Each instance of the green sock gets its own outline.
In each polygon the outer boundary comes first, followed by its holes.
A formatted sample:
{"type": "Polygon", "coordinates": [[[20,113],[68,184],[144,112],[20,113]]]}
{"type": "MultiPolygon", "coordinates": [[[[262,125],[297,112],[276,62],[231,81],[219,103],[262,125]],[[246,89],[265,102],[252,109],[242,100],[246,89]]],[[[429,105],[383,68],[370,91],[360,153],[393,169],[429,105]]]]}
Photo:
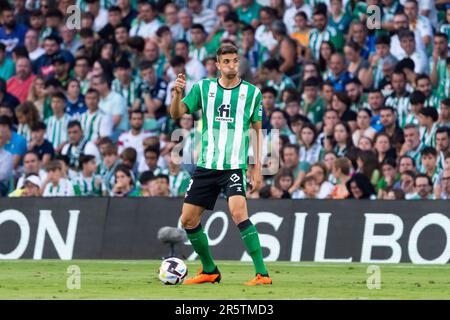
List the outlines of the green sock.
{"type": "Polygon", "coordinates": [[[217,268],[213,260],[210,250],[207,236],[204,231],[200,224],[199,226],[193,229],[186,229],[187,235],[195,251],[199,256],[201,260],[203,268],[203,272],[208,273],[212,272],[217,268]]]}
{"type": "Polygon", "coordinates": [[[256,274],[269,275],[265,267],[262,254],[262,250],[260,244],[258,233],[255,226],[252,223],[245,228],[240,230],[240,233],[248,253],[252,258],[255,269],[256,274]]]}

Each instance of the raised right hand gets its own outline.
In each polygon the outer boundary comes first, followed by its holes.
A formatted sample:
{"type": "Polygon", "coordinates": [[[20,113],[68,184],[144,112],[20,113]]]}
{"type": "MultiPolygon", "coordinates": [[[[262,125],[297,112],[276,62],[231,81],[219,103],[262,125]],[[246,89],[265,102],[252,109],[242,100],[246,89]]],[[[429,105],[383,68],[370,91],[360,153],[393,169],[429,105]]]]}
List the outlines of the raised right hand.
{"type": "Polygon", "coordinates": [[[180,94],[184,92],[184,89],[186,85],[185,75],[180,73],[181,74],[178,74],[177,78],[174,85],[175,91],[176,93],[180,94]]]}

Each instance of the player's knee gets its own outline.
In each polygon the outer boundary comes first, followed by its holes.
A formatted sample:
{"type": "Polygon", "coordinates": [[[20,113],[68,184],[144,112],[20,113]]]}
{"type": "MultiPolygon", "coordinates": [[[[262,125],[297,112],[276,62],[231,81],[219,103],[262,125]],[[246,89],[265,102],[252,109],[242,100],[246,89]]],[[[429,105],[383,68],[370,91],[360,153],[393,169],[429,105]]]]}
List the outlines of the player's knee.
{"type": "Polygon", "coordinates": [[[235,208],[234,210],[230,210],[230,211],[233,221],[236,225],[243,221],[248,219],[248,215],[246,210],[243,208],[235,208]]]}
{"type": "Polygon", "coordinates": [[[199,223],[199,219],[198,219],[195,217],[184,215],[182,215],[180,221],[181,219],[181,224],[183,228],[188,229],[192,229],[196,227],[199,223]]]}

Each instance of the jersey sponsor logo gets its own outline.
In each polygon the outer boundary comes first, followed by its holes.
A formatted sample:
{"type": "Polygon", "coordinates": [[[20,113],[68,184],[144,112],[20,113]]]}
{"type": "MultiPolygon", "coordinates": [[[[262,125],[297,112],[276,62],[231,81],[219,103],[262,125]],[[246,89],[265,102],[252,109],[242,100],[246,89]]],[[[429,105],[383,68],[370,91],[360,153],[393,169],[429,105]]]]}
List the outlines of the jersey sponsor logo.
{"type": "Polygon", "coordinates": [[[235,172],[234,174],[230,176],[230,180],[235,183],[240,180],[239,174],[238,176],[235,172]]]}
{"type": "Polygon", "coordinates": [[[209,92],[209,96],[210,98],[214,98],[215,97],[215,93],[213,92],[209,92]]]}
{"type": "Polygon", "coordinates": [[[219,106],[217,110],[219,114],[219,116],[215,117],[215,121],[229,122],[233,122],[234,120],[234,119],[230,117],[230,111],[231,105],[229,104],[223,104],[219,106]]]}
{"type": "Polygon", "coordinates": [[[263,111],[263,106],[261,101],[259,108],[258,113],[259,118],[260,117],[262,117],[263,111]]]}

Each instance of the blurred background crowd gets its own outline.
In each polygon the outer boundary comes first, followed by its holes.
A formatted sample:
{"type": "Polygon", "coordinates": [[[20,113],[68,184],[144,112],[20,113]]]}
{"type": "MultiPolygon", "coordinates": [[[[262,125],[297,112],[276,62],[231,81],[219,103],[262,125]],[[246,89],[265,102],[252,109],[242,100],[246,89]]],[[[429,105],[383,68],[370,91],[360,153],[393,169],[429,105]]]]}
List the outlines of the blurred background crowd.
{"type": "Polygon", "coordinates": [[[139,0],[2,0],[0,6],[0,195],[9,197],[32,196],[144,196],[183,197],[195,165],[174,161],[170,154],[179,141],[183,142],[183,157],[188,153],[194,163],[199,152],[200,140],[194,138],[201,125],[201,114],[185,115],[175,122],[168,114],[173,84],[178,73],[185,73],[187,82],[186,93],[200,79],[218,76],[214,54],[221,43],[232,42],[240,48],[240,76],[260,88],[263,96],[263,128],[280,132],[280,143],[274,147],[269,135],[263,140],[269,156],[279,156],[280,164],[274,175],[265,175],[260,191],[248,194],[248,198],[344,199],[450,199],[450,4],[442,0],[178,0],[143,1],[139,0]],[[173,141],[171,133],[180,128],[185,133],[173,141]]]}

